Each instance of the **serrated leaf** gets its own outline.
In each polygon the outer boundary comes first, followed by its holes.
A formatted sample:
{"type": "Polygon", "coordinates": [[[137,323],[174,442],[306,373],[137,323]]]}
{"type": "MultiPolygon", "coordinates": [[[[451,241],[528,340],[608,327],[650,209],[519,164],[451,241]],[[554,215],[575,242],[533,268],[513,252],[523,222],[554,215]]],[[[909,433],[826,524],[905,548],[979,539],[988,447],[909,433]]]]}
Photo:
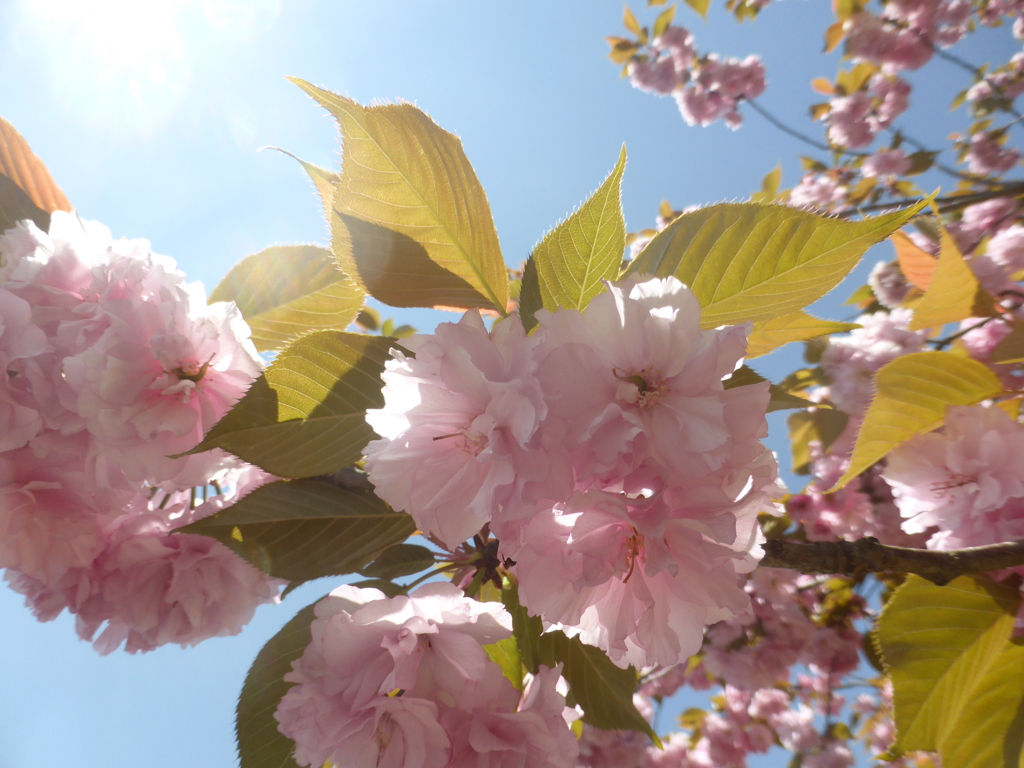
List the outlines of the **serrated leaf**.
{"type": "Polygon", "coordinates": [[[637,676],[634,667],[622,669],[614,665],[602,650],[582,643],[578,638],[570,638],[560,631],[542,632],[541,619],[530,615],[518,600],[518,588],[513,585],[502,590],[502,602],[513,617],[513,630],[524,666],[531,672],[536,673],[540,664],[553,668],[558,662],[564,665],[562,675],[569,684],[569,700],[583,709],[583,721],[597,728],[635,730],[646,734],[660,744],[658,738],[647,721],[637,710],[631,698],[637,687],[637,676]]]}
{"type": "Polygon", "coordinates": [[[943,229],[941,233],[939,257],[928,288],[919,302],[915,305],[908,329],[914,331],[930,328],[940,328],[944,325],[971,317],[981,288],[976,277],[949,234],[943,229]]]}
{"type": "Polygon", "coordinates": [[[821,320],[800,311],[756,323],[748,337],[747,359],[756,358],[790,342],[802,341],[820,336],[848,332],[860,327],[858,324],[821,320]]]}
{"type": "Polygon", "coordinates": [[[58,186],[41,160],[36,156],[20,133],[4,119],[0,117],[0,174],[5,176],[24,192],[33,205],[48,214],[57,210],[68,211],[73,210],[71,204],[58,186]]]}
{"type": "Polygon", "coordinates": [[[265,351],[279,348],[293,338],[313,330],[335,329],[342,330],[352,323],[361,310],[364,295],[357,285],[336,267],[333,255],[329,250],[313,245],[272,247],[246,258],[233,268],[210,295],[210,302],[235,301],[252,331],[252,339],[258,350],[265,351]]]}
{"type": "Polygon", "coordinates": [[[310,626],[315,617],[315,603],[299,611],[260,651],[247,673],[236,709],[236,735],[240,768],[299,768],[292,756],[295,748],[295,743],[280,732],[274,714],[281,700],[293,684],[284,680],[284,675],[292,671],[291,663],[299,658],[311,641],[310,626]]]}
{"type": "Polygon", "coordinates": [[[624,146],[615,167],[603,183],[585,203],[544,237],[534,250],[531,258],[536,268],[544,307],[552,312],[559,308],[583,310],[592,298],[604,289],[603,281],[615,279],[618,275],[625,245],[625,226],[621,206],[621,181],[626,161],[624,146]]]}
{"type": "Polygon", "coordinates": [[[901,272],[913,286],[923,291],[927,291],[938,264],[938,259],[917,246],[903,231],[896,231],[889,237],[894,246],[901,272]]]}
{"type": "MultiPolygon", "coordinates": [[[[797,408],[807,408],[815,404],[803,398],[791,394],[784,389],[771,383],[768,390],[770,398],[767,407],[767,412],[797,408]]],[[[768,381],[763,377],[744,364],[729,377],[723,380],[723,388],[729,389],[757,384],[768,381]]]]}
{"type": "Polygon", "coordinates": [[[493,644],[482,646],[490,659],[499,665],[505,677],[514,685],[516,689],[522,691],[524,687],[522,661],[516,640],[514,636],[493,644]]]}
{"type": "Polygon", "coordinates": [[[337,331],[319,331],[300,338],[287,347],[226,416],[212,428],[205,440],[190,453],[221,448],[280,477],[300,478],[330,473],[351,465],[360,458],[362,450],[375,435],[365,420],[365,410],[384,407],[381,376],[392,343],[390,339],[337,331]]]}
{"type": "Polygon", "coordinates": [[[434,553],[428,548],[418,545],[400,543],[384,550],[374,561],[359,571],[362,575],[369,577],[389,580],[412,574],[418,573],[432,567],[435,563],[434,553]]]}
{"type": "Polygon", "coordinates": [[[924,750],[941,752],[943,768],[1017,768],[1021,757],[1020,735],[1013,732],[1024,694],[1024,646],[1010,640],[1021,595],[1016,589],[996,583],[985,577],[959,577],[942,588],[912,574],[892,597],[879,618],[877,639],[893,684],[897,740],[892,748],[902,751],[924,750]]]}
{"type": "Polygon", "coordinates": [[[819,443],[821,452],[826,451],[833,442],[841,435],[848,425],[849,417],[846,413],[832,409],[814,409],[791,414],[787,419],[792,460],[792,471],[796,474],[809,474],[812,457],[810,447],[811,442],[819,443]]]}
{"type": "Polygon", "coordinates": [[[458,138],[437,126],[423,111],[408,103],[367,107],[297,79],[291,79],[337,118],[343,137],[342,170],[335,188],[334,207],[350,234],[352,246],[346,250],[343,235],[335,234],[335,252],[344,270],[374,296],[395,306],[442,306],[493,309],[505,315],[508,302],[508,278],[487,198],[458,138]],[[434,280],[430,296],[418,282],[425,272],[434,280]],[[367,237],[375,249],[366,254],[355,245],[367,237]],[[376,229],[370,232],[354,232],[356,220],[376,229]],[[398,237],[386,238],[378,230],[393,231],[398,237]]]}
{"type": "Polygon", "coordinates": [[[520,318],[525,329],[529,334],[537,324],[535,313],[544,307],[535,263],[532,257],[525,262],[519,301],[520,318]]]}
{"type": "Polygon", "coordinates": [[[415,530],[415,525],[408,514],[395,511],[370,492],[341,487],[319,479],[280,481],[261,486],[221,512],[183,527],[182,532],[207,535],[223,543],[249,562],[272,576],[290,580],[306,580],[355,572],[367,565],[386,549],[406,540],[415,530]]]}
{"type": "Polygon", "coordinates": [[[26,219],[31,220],[43,231],[48,231],[50,223],[50,214],[35,205],[26,193],[13,181],[4,175],[0,175],[0,232],[13,228],[18,222],[26,219]]]}
{"type": "Polygon", "coordinates": [[[277,147],[272,148],[290,157],[301,165],[313,183],[317,191],[325,217],[329,222],[334,194],[334,185],[340,179],[340,175],[336,173],[312,164],[308,163],[287,150],[277,147]]]}
{"type": "Polygon", "coordinates": [[[708,11],[710,7],[710,0],[685,0],[686,4],[694,10],[705,20],[708,11]]]}
{"type": "Polygon", "coordinates": [[[947,405],[972,405],[1000,393],[1003,389],[996,375],[982,363],[947,353],[931,351],[915,353],[899,357],[881,368],[876,375],[875,393],[860,429],[847,472],[829,492],[837,490],[885,456],[899,445],[916,435],[932,431],[944,423],[947,405]]]}
{"type": "Polygon", "coordinates": [[[909,209],[855,222],[832,218],[783,206],[756,204],[720,204],[682,215],[656,236],[629,267],[628,272],[649,273],[662,277],[673,275],[691,287],[702,307],[701,327],[712,328],[726,324],[767,320],[796,312],[827,293],[844,278],[870,246],[884,239],[916,215],[923,205],[922,201],[909,209]]]}
{"type": "Polygon", "coordinates": [[[991,354],[992,363],[1013,363],[1024,362],[1024,325],[1017,325],[996,345],[991,354]]]}

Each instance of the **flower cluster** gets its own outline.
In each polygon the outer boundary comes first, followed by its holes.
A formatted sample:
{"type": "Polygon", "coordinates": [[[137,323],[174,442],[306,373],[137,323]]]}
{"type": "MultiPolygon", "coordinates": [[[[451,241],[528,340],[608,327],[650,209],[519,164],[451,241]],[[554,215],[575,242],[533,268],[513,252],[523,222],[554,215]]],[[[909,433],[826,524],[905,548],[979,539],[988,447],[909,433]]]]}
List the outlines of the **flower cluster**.
{"type": "Polygon", "coordinates": [[[458,324],[441,324],[433,336],[415,336],[402,343],[415,357],[396,350],[385,374],[385,408],[367,416],[381,438],[365,449],[368,475],[383,500],[411,514],[419,526],[451,549],[486,526],[500,539],[500,554],[519,581],[520,597],[531,612],[602,649],[619,665],[675,664],[700,648],[703,626],[746,613],[750,605],[738,576],[754,568],[759,551],[757,513],[770,509],[777,471],[774,456],[759,443],[766,433],[767,383],[725,389],[722,380],[733,373],[746,349],[744,327],[700,330],[700,308],[691,291],[673,278],[658,279],[633,276],[594,298],[585,310],[539,311],[537,332],[527,337],[517,315],[500,321],[489,334],[476,312],[467,313],[458,324]]]}
{"type": "Polygon", "coordinates": [[[388,599],[379,590],[342,586],[316,605],[311,642],[285,679],[295,684],[283,698],[275,714],[282,732],[296,742],[295,759],[301,765],[319,766],[329,763],[357,768],[446,768],[450,766],[490,766],[494,768],[573,768],[579,747],[568,724],[578,716],[558,690],[560,669],[543,667],[520,693],[483,648],[511,636],[511,618],[499,603],[482,603],[465,597],[460,589],[449,583],[432,583],[408,595],[388,599]]]}
{"type": "Polygon", "coordinates": [[[721,58],[714,54],[698,57],[695,50],[693,36],[687,29],[677,26],[670,26],[649,45],[650,52],[648,56],[634,58],[628,65],[630,80],[638,89],[659,95],[673,95],[686,122],[690,125],[709,125],[721,117],[729,128],[738,128],[743,122],[737,106],[741,100],[760,97],[766,86],[764,65],[759,57],[751,55],[742,60],[721,58]]]}
{"type": "Polygon", "coordinates": [[[168,456],[189,450],[241,396],[262,367],[238,310],[231,304],[207,304],[200,286],[187,284],[171,260],[151,253],[146,241],[113,240],[105,227],[56,211],[47,234],[27,220],[0,236],[0,368],[6,375],[0,376],[0,564],[12,586],[24,594],[40,619],[51,619],[66,608],[78,615],[78,632],[88,640],[100,632],[96,648],[108,653],[125,641],[128,651],[148,650],[165,643],[193,644],[210,636],[238,633],[260,603],[275,600],[279,586],[210,538],[169,532],[218,509],[270,477],[218,451],[173,460],[168,456]],[[210,485],[226,492],[202,504],[210,485]]]}

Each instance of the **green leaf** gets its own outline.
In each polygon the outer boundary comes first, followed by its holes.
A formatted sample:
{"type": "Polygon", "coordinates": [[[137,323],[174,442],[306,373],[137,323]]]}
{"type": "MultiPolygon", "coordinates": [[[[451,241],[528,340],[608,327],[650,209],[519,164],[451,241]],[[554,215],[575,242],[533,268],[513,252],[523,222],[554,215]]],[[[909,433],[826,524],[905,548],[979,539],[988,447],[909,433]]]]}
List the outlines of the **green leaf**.
{"type": "Polygon", "coordinates": [[[381,375],[392,341],[386,338],[334,331],[319,331],[300,338],[285,349],[228,414],[211,429],[204,441],[190,452],[195,453],[219,447],[279,477],[296,478],[326,474],[349,466],[359,459],[363,448],[375,435],[365,420],[366,409],[383,407],[381,375]]]}
{"type": "Polygon", "coordinates": [[[48,231],[50,223],[50,214],[35,205],[27,194],[12,180],[6,176],[0,174],[0,232],[13,228],[18,222],[26,219],[31,220],[43,231],[48,231]]]}
{"type": "Polygon", "coordinates": [[[792,414],[787,418],[792,458],[792,471],[796,474],[809,474],[811,461],[810,442],[817,442],[820,446],[820,450],[825,451],[846,429],[850,416],[842,411],[831,409],[815,409],[792,414]]]}
{"type": "Polygon", "coordinates": [[[295,743],[280,732],[274,714],[281,700],[293,684],[283,680],[284,675],[292,671],[291,663],[299,658],[311,641],[310,626],[315,617],[315,603],[299,611],[260,651],[247,673],[236,709],[236,736],[239,756],[240,768],[299,768],[292,757],[295,747],[295,743]]]}
{"type": "Polygon", "coordinates": [[[222,511],[179,529],[184,532],[207,535],[223,543],[249,562],[272,576],[290,580],[309,580],[325,576],[351,573],[363,568],[388,548],[405,540],[415,531],[415,524],[407,514],[394,511],[372,493],[340,487],[324,480],[308,479],[276,482],[258,488],[222,511]]]}
{"type": "Polygon", "coordinates": [[[972,316],[978,294],[982,290],[973,272],[948,233],[943,229],[941,233],[939,257],[927,290],[914,307],[909,329],[914,331],[929,328],[939,328],[948,323],[957,322],[972,316]]]}
{"type": "Polygon", "coordinates": [[[913,575],[895,592],[878,621],[877,640],[893,683],[897,738],[894,751],[940,751],[944,768],[1018,768],[1021,756],[1019,717],[1024,691],[1024,646],[1010,640],[1020,597],[1017,589],[995,583],[984,577],[959,577],[942,588],[913,575]]]}
{"type": "Polygon", "coordinates": [[[446,306],[466,308],[492,308],[504,316],[508,302],[508,279],[488,201],[458,138],[437,126],[425,113],[409,103],[366,107],[297,79],[291,79],[337,118],[343,137],[342,173],[335,187],[334,247],[343,269],[376,298],[396,306],[446,306]],[[429,285],[420,284],[426,276],[429,285]]]}
{"type": "Polygon", "coordinates": [[[592,298],[603,290],[602,281],[615,279],[618,275],[625,245],[625,226],[621,206],[621,181],[626,161],[625,147],[623,147],[616,165],[605,181],[583,205],[546,235],[533,252],[532,259],[536,267],[544,308],[553,311],[559,308],[583,310],[592,298]]]}
{"type": "Polygon", "coordinates": [[[686,4],[698,13],[702,18],[706,20],[706,16],[710,6],[710,0],[685,0],[686,4]]]}
{"type": "Polygon", "coordinates": [[[500,666],[505,677],[511,681],[517,690],[523,691],[524,686],[522,661],[516,640],[514,636],[490,645],[482,646],[490,659],[500,666]]]}
{"type": "Polygon", "coordinates": [[[755,323],[748,339],[747,359],[756,358],[790,342],[801,341],[825,335],[848,332],[862,326],[855,323],[836,322],[819,319],[799,311],[787,315],[755,323]]]}
{"type": "Polygon", "coordinates": [[[763,177],[760,191],[751,196],[751,201],[755,202],[770,203],[774,200],[778,193],[781,182],[782,170],[781,164],[778,164],[774,169],[763,177]]]}
{"type": "MultiPolygon", "coordinates": [[[[767,412],[797,408],[822,407],[805,399],[791,394],[781,387],[771,384],[769,388],[770,399],[767,408],[767,412]]],[[[739,368],[729,377],[723,380],[723,388],[728,389],[761,383],[767,380],[745,365],[739,368]]]]}
{"type": "Polygon", "coordinates": [[[847,472],[829,492],[833,492],[883,458],[900,444],[916,435],[932,431],[944,423],[947,405],[972,405],[1000,393],[1003,389],[996,375],[982,363],[948,353],[930,351],[902,356],[882,367],[876,375],[875,395],[864,418],[847,472]]]}
{"type": "Polygon", "coordinates": [[[306,162],[289,151],[276,147],[272,148],[290,157],[299,163],[313,182],[321,202],[322,210],[325,216],[329,221],[333,202],[334,192],[334,186],[340,178],[339,174],[306,162]]]}
{"type": "Polygon", "coordinates": [[[1018,325],[1012,329],[1010,333],[999,342],[993,350],[991,357],[992,363],[1013,363],[1024,362],[1024,325],[1018,325]]]}
{"type": "Polygon", "coordinates": [[[628,273],[650,273],[662,278],[673,275],[692,288],[702,307],[702,327],[709,328],[748,321],[757,322],[795,313],[828,292],[846,276],[870,246],[884,239],[918,213],[924,202],[908,209],[854,222],[832,218],[783,206],[750,203],[713,205],[681,216],[659,233],[630,265],[628,273]]]}
{"type": "Polygon", "coordinates": [[[672,5],[660,14],[656,19],[653,25],[653,32],[652,36],[656,39],[662,35],[671,24],[674,18],[676,6],[672,5]]]}
{"type": "Polygon", "coordinates": [[[393,579],[403,576],[414,574],[432,567],[436,562],[432,551],[423,546],[410,544],[398,544],[385,550],[371,563],[360,570],[361,575],[373,578],[388,579],[393,579]]]}
{"type": "Polygon", "coordinates": [[[502,590],[502,602],[513,617],[513,630],[524,665],[530,672],[536,673],[540,665],[552,667],[559,663],[564,664],[562,674],[569,685],[569,703],[583,708],[583,722],[598,728],[635,730],[646,734],[659,744],[658,738],[646,720],[633,705],[632,698],[637,686],[637,676],[634,667],[622,669],[614,665],[605,653],[598,648],[584,644],[577,638],[570,638],[560,631],[542,632],[541,619],[530,615],[518,600],[518,588],[514,585],[502,590]]]}
{"type": "Polygon", "coordinates": [[[252,338],[258,350],[265,351],[279,348],[288,341],[312,330],[335,329],[342,330],[352,323],[362,307],[363,294],[357,285],[336,267],[333,255],[329,250],[311,245],[272,247],[246,258],[234,267],[210,295],[210,302],[235,301],[252,331],[252,338]]]}
{"type": "MultiPolygon", "coordinates": [[[[57,210],[66,211],[73,210],[71,204],[56,183],[45,166],[18,131],[4,119],[0,117],[0,173],[8,179],[26,195],[31,204],[45,214],[49,214],[57,210]]],[[[0,197],[6,202],[6,192],[0,185],[0,197]]],[[[47,227],[41,227],[44,231],[48,230],[49,216],[46,216],[47,227]]],[[[20,218],[34,218],[31,216],[23,216],[20,218]]]]}
{"type": "Polygon", "coordinates": [[[529,333],[538,324],[535,315],[536,311],[543,308],[540,285],[535,262],[532,257],[525,262],[519,301],[520,317],[525,330],[529,333]]]}

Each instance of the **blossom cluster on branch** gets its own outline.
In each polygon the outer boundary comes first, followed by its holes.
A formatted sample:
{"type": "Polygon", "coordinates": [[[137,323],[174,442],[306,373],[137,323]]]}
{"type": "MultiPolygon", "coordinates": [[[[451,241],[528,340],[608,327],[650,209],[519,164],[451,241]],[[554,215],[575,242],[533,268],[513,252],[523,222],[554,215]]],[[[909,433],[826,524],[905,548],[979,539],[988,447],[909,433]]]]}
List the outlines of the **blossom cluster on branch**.
{"type": "Polygon", "coordinates": [[[39,619],[49,620],[66,608],[76,615],[78,633],[106,654],[124,643],[130,652],[146,651],[168,642],[189,646],[209,637],[240,632],[259,604],[276,601],[280,585],[208,537],[170,532],[217,510],[271,478],[261,470],[220,451],[170,458],[193,447],[241,396],[262,368],[239,311],[230,304],[207,305],[201,286],[187,284],[171,259],[153,254],[144,240],[114,240],[103,226],[57,210],[46,233],[27,220],[0,236],[0,405],[0,564],[10,585],[25,596],[39,619]]]}

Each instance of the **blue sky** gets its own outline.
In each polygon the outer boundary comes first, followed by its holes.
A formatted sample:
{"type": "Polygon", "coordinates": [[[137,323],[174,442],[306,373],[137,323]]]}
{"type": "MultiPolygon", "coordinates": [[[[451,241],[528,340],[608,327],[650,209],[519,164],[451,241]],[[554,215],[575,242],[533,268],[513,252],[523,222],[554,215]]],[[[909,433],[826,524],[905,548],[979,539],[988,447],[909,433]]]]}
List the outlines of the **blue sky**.
{"type": "MultiPolygon", "coordinates": [[[[310,184],[294,160],[260,147],[277,145],[321,166],[337,164],[337,134],[332,120],[283,76],[294,75],[359,100],[406,98],[428,111],[441,126],[459,135],[488,194],[506,258],[517,265],[549,227],[565,216],[604,179],[625,141],[629,155],[622,202],[632,230],[652,226],[659,201],[666,197],[675,207],[747,197],[778,162],[784,162],[783,185],[795,184],[804,147],[748,110],[742,130],[687,128],[672,101],[634,91],[607,59],[604,36],[622,34],[620,0],[573,2],[274,0],[0,0],[0,113],[22,132],[84,218],[100,220],[117,236],[144,237],[210,290],[235,261],[272,244],[323,241],[326,231],[310,184]]],[[[39,625],[7,588],[0,591],[0,768],[21,768],[68,760],[83,768],[209,768],[234,764],[233,709],[247,666],[265,641],[299,608],[331,589],[331,581],[304,586],[278,607],[264,607],[241,637],[210,640],[195,649],[164,648],[146,655],[101,657],[75,637],[70,617],[39,625]]],[[[808,88],[810,78],[833,75],[838,56],[821,56],[821,33],[830,21],[829,3],[794,0],[773,4],[754,24],[737,25],[716,2],[706,24],[684,5],[676,19],[694,32],[699,50],[740,57],[756,52],[765,58],[770,85],[761,103],[814,136],[820,131],[805,120],[808,105],[821,99],[808,88]]],[[[963,73],[938,62],[915,80],[912,115],[905,121],[916,138],[936,147],[964,122],[945,108],[951,95],[970,83],[963,73]]],[[[962,51],[966,58],[1004,60],[1016,47],[1005,32],[980,35],[962,51]]],[[[776,379],[797,365],[799,349],[758,364],[760,370],[776,379]]],[[[849,313],[828,298],[819,311],[835,319],[849,313]]],[[[782,451],[782,418],[773,418],[773,446],[782,451]]],[[[858,282],[847,282],[835,295],[843,299],[858,282]]],[[[418,314],[412,321],[422,329],[433,320],[418,314]]]]}

